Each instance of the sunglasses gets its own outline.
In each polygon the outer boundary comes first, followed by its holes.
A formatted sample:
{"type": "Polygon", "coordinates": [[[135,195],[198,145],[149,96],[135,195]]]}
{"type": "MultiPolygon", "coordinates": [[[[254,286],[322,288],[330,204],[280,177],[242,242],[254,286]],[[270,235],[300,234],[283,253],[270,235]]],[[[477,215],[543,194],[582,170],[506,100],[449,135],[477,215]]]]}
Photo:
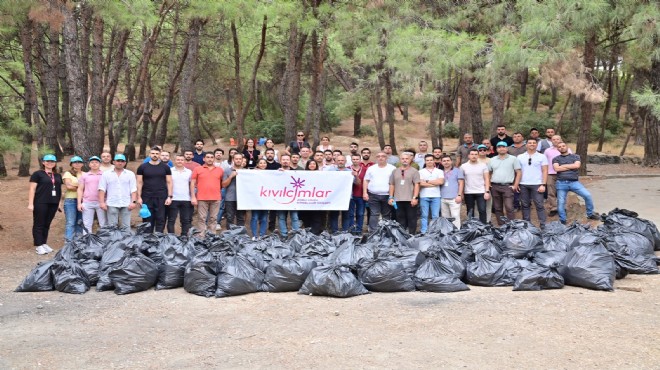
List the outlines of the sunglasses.
{"type": "Polygon", "coordinates": [[[115,162],[125,162],[127,161],[121,160],[115,160],[115,162]]]}
{"type": "Polygon", "coordinates": [[[297,134],[298,137],[304,137],[304,134],[297,134]]]}
{"type": "Polygon", "coordinates": [[[528,165],[531,165],[532,163],[532,158],[529,158],[528,161],[528,165]]]}
{"type": "Polygon", "coordinates": [[[56,163],[56,161],[48,160],[42,162],[49,163],[56,163]]]}
{"type": "Polygon", "coordinates": [[[477,151],[482,152],[488,151],[485,149],[480,149],[477,151]]]}

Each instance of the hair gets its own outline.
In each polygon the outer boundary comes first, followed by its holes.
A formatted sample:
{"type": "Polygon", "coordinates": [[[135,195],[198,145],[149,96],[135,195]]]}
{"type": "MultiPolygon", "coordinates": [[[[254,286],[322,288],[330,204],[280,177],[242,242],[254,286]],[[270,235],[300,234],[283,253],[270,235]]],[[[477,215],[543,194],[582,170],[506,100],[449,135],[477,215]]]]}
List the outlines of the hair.
{"type": "Polygon", "coordinates": [[[343,152],[341,150],[337,149],[335,149],[334,151],[333,149],[333,154],[335,153],[339,153],[339,155],[343,155],[343,152]]]}
{"type": "Polygon", "coordinates": [[[355,142],[351,142],[349,145],[349,146],[352,145],[359,146],[359,144],[355,142]]]}
{"type": "Polygon", "coordinates": [[[441,161],[442,160],[446,158],[449,158],[451,161],[451,156],[447,154],[443,154],[441,157],[441,161]]]}
{"type": "Polygon", "coordinates": [[[533,128],[530,128],[529,132],[531,133],[533,131],[538,131],[536,132],[540,131],[535,127],[531,127],[533,128]]]}
{"type": "Polygon", "coordinates": [[[469,153],[476,152],[478,155],[478,149],[474,148],[473,148],[469,150],[469,153]]]}
{"type": "Polygon", "coordinates": [[[311,160],[307,162],[305,166],[305,170],[311,170],[310,167],[311,164],[314,163],[315,169],[313,170],[318,170],[318,165],[315,161],[311,160]]]}
{"type": "Polygon", "coordinates": [[[321,153],[323,156],[324,152],[322,151],[315,151],[314,154],[315,155],[319,153],[321,153]]]}
{"type": "Polygon", "coordinates": [[[214,153],[210,152],[206,152],[204,156],[205,157],[210,155],[210,156],[214,157],[214,153]]]}
{"type": "Polygon", "coordinates": [[[237,152],[233,154],[232,157],[232,158],[236,158],[236,156],[240,156],[242,158],[245,156],[241,153],[237,152]]]}
{"type": "Polygon", "coordinates": [[[268,138],[265,142],[265,144],[268,144],[270,142],[274,144],[274,141],[270,138],[268,138]]]}
{"type": "Polygon", "coordinates": [[[463,136],[463,137],[468,136],[472,137],[473,136],[472,133],[466,132],[463,136]]]}
{"type": "Polygon", "coordinates": [[[217,152],[221,152],[224,156],[224,150],[220,148],[216,148],[213,152],[215,154],[217,152]]]}
{"type": "MultiPolygon", "coordinates": [[[[70,168],[69,172],[75,177],[78,177],[78,174],[83,172],[81,171],[76,170],[73,166],[73,163],[70,163],[70,168]]],[[[79,162],[78,162],[76,163],[81,163],[79,162]]]]}
{"type": "Polygon", "coordinates": [[[274,155],[275,151],[273,148],[267,148],[265,151],[265,153],[272,152],[274,155]]]}
{"type": "Polygon", "coordinates": [[[424,160],[428,159],[426,158],[430,158],[434,159],[434,158],[433,154],[427,154],[424,156],[424,160]]]}
{"type": "Polygon", "coordinates": [[[327,154],[328,152],[332,154],[333,152],[332,150],[328,149],[327,149],[323,151],[324,156],[326,152],[327,154]]]}
{"type": "Polygon", "coordinates": [[[392,148],[393,147],[389,144],[385,144],[382,149],[386,149],[384,148],[388,147],[392,148]]]}
{"type": "Polygon", "coordinates": [[[154,146],[152,147],[151,147],[150,151],[155,151],[160,152],[163,150],[158,146],[154,146]]]}
{"type": "Polygon", "coordinates": [[[330,141],[330,138],[327,136],[323,136],[321,139],[321,140],[326,139],[329,141],[330,141]]]}
{"type": "Polygon", "coordinates": [[[183,153],[179,153],[175,155],[175,158],[180,157],[184,158],[184,154],[183,153]]]}
{"type": "Polygon", "coordinates": [[[528,137],[527,140],[529,142],[531,140],[535,142],[536,143],[538,143],[538,140],[537,139],[532,137],[528,137]]]}
{"type": "Polygon", "coordinates": [[[255,168],[258,167],[259,163],[263,161],[263,162],[267,163],[266,159],[264,158],[259,158],[257,162],[255,168]]]}
{"type": "Polygon", "coordinates": [[[202,139],[198,139],[195,141],[195,145],[198,145],[196,144],[201,142],[202,144],[203,145],[204,145],[204,141],[202,139]]]}
{"type": "Polygon", "coordinates": [[[512,134],[514,135],[521,135],[523,134],[519,131],[517,131],[512,134]]]}
{"type": "Polygon", "coordinates": [[[442,151],[444,149],[438,146],[435,147],[434,148],[433,146],[432,151],[438,150],[442,151]]]}
{"type": "Polygon", "coordinates": [[[246,141],[246,146],[251,140],[253,144],[254,147],[255,141],[253,138],[248,138],[246,141]]]}
{"type": "Polygon", "coordinates": [[[364,153],[365,151],[369,151],[367,152],[371,153],[371,150],[367,147],[363,148],[360,152],[360,153],[364,153]]]}
{"type": "Polygon", "coordinates": [[[548,127],[547,129],[546,127],[546,131],[550,129],[556,132],[556,129],[552,127],[548,127]]]}
{"type": "Polygon", "coordinates": [[[410,153],[413,157],[416,155],[416,151],[413,149],[411,148],[407,148],[403,150],[402,153],[406,153],[406,152],[410,153]]]}
{"type": "Polygon", "coordinates": [[[299,155],[297,154],[287,155],[289,154],[282,154],[280,157],[280,162],[286,157],[288,157],[290,160],[293,155],[298,155],[299,158],[299,155]]]}
{"type": "Polygon", "coordinates": [[[495,127],[498,128],[505,128],[507,127],[503,124],[499,124],[495,127]]]}
{"type": "Polygon", "coordinates": [[[360,158],[360,155],[358,154],[351,154],[351,159],[352,157],[356,157],[360,158]]]}
{"type": "Polygon", "coordinates": [[[420,140],[422,141],[419,141],[418,145],[421,144],[426,144],[428,143],[424,140],[420,140]]]}
{"type": "Polygon", "coordinates": [[[232,151],[237,152],[238,152],[237,148],[230,148],[228,152],[231,153],[232,151]]]}
{"type": "Polygon", "coordinates": [[[189,152],[192,153],[194,153],[194,151],[190,149],[185,149],[184,151],[183,149],[183,153],[182,151],[183,155],[184,155],[189,152]]]}

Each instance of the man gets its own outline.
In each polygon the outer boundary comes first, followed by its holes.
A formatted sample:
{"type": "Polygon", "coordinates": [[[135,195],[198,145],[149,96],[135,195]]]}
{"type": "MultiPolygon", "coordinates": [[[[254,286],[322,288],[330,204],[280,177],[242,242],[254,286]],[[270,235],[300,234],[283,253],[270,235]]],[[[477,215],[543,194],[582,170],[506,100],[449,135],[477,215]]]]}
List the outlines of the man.
{"type": "Polygon", "coordinates": [[[380,215],[385,220],[390,219],[391,207],[389,204],[389,188],[390,176],[396,167],[387,163],[387,155],[383,152],[379,152],[376,157],[377,161],[376,165],[370,166],[365,173],[363,184],[363,198],[368,204],[371,212],[368,226],[369,232],[373,232],[378,226],[380,215]]]}
{"type": "Polygon", "coordinates": [[[110,152],[104,151],[101,155],[101,163],[100,168],[101,172],[105,172],[109,170],[113,170],[114,168],[113,164],[111,163],[112,161],[112,157],[110,152]]]}
{"type": "Polygon", "coordinates": [[[544,198],[543,194],[546,190],[548,167],[547,157],[537,151],[537,141],[531,137],[527,139],[527,151],[517,157],[519,161],[522,171],[522,175],[519,188],[520,188],[523,218],[525,221],[531,221],[530,217],[531,209],[531,201],[535,206],[541,230],[545,227],[546,219],[545,209],[543,204],[544,198]]]}
{"type": "Polygon", "coordinates": [[[105,227],[107,222],[106,212],[100,208],[99,195],[99,184],[103,173],[100,169],[101,159],[97,156],[93,156],[89,158],[88,163],[90,170],[82,175],[78,182],[77,195],[77,201],[78,211],[82,212],[82,220],[84,227],[83,233],[87,234],[92,232],[92,228],[95,214],[97,216],[99,227],[105,227]]]}
{"type": "Polygon", "coordinates": [[[193,160],[194,156],[193,151],[194,150],[186,149],[183,154],[185,159],[184,163],[184,167],[192,171],[196,168],[200,166],[200,164],[194,161],[193,160]]]}
{"type": "Polygon", "coordinates": [[[320,151],[317,151],[314,153],[313,160],[316,162],[319,169],[320,170],[323,166],[325,162],[325,160],[324,153],[320,151]]]}
{"type": "Polygon", "coordinates": [[[126,158],[124,154],[116,154],[114,158],[113,171],[104,171],[98,185],[100,208],[107,212],[107,225],[114,226],[118,226],[120,220],[123,227],[130,228],[131,211],[136,207],[137,201],[137,182],[135,174],[131,171],[125,168],[126,164],[126,158]]]}
{"type": "Polygon", "coordinates": [[[166,206],[170,205],[172,198],[172,185],[171,170],[169,166],[160,160],[161,151],[156,147],[150,149],[150,161],[139,166],[137,170],[137,199],[139,207],[146,204],[151,214],[149,218],[143,218],[143,222],[148,222],[151,224],[145,231],[151,234],[154,230],[161,233],[164,232],[166,215],[166,206]]]}
{"type": "Polygon", "coordinates": [[[488,139],[483,139],[482,141],[482,145],[486,146],[487,152],[486,154],[487,158],[491,158],[497,155],[497,153],[495,150],[495,146],[491,145],[490,140],[488,139]]]}
{"type": "Polygon", "coordinates": [[[421,233],[424,234],[428,231],[429,216],[432,221],[440,217],[440,212],[441,195],[440,188],[444,182],[444,172],[436,167],[434,154],[428,154],[425,159],[425,167],[419,170],[420,181],[419,185],[420,189],[419,196],[419,201],[421,213],[421,233]]]}
{"type": "MultiPolygon", "coordinates": [[[[330,221],[330,228],[332,233],[335,233],[339,231],[339,217],[341,213],[342,225],[342,231],[347,232],[350,228],[350,223],[349,210],[346,211],[330,211],[329,217],[330,221]]],[[[351,168],[346,167],[346,159],[343,155],[339,155],[336,159],[336,171],[352,171],[351,168]]]]}
{"type": "Polygon", "coordinates": [[[233,165],[233,158],[236,153],[239,151],[235,148],[230,148],[228,153],[228,157],[227,160],[223,161],[220,166],[223,170],[225,172],[231,171],[231,169],[233,165]]]}
{"type": "Polygon", "coordinates": [[[470,133],[466,133],[463,137],[463,144],[459,144],[456,153],[456,158],[455,167],[459,167],[463,164],[467,162],[469,158],[469,154],[472,149],[477,149],[477,145],[473,141],[473,137],[470,133]]]}
{"type": "Polygon", "coordinates": [[[410,166],[413,157],[409,152],[403,152],[400,157],[401,165],[398,169],[391,172],[389,183],[389,194],[388,205],[393,206],[396,201],[396,208],[397,222],[413,236],[416,232],[418,216],[417,207],[419,200],[419,184],[420,180],[419,171],[410,166]]]}
{"type": "Polygon", "coordinates": [[[281,166],[277,169],[282,171],[289,170],[293,170],[297,169],[292,166],[292,160],[291,160],[293,156],[288,155],[284,154],[285,155],[282,155],[280,159],[281,161],[281,166]]]}
{"type": "MultiPolygon", "coordinates": [[[[401,156],[405,153],[409,153],[412,157],[411,164],[410,162],[410,167],[411,167],[419,171],[424,166],[420,167],[414,160],[415,157],[416,159],[416,153],[413,148],[403,149],[401,156]]],[[[396,169],[401,167],[401,161],[395,165],[396,169]]],[[[394,210],[394,213],[396,213],[396,210],[394,210]]]]}
{"type": "MultiPolygon", "coordinates": [[[[159,163],[163,163],[170,167],[171,169],[174,165],[173,163],[170,159],[170,153],[166,151],[163,151],[161,147],[159,146],[154,146],[153,145],[152,150],[156,150],[160,152],[159,158],[158,161],[159,163]]],[[[143,160],[143,163],[147,163],[151,161],[151,157],[149,156],[143,160]]]]}
{"type": "MultiPolygon", "coordinates": [[[[337,167],[334,163],[333,153],[331,150],[327,150],[323,152],[324,155],[322,165],[318,168],[322,171],[336,171],[337,167]]],[[[316,155],[315,158],[316,160],[316,155]]]]}
{"type": "Polygon", "coordinates": [[[497,143],[497,151],[498,155],[490,160],[488,167],[491,172],[491,193],[496,217],[498,225],[503,225],[504,209],[507,217],[509,221],[515,219],[514,206],[514,192],[518,191],[519,184],[521,176],[521,167],[517,157],[508,154],[508,146],[506,142],[502,141],[497,143]]]}
{"type": "Polygon", "coordinates": [[[266,170],[276,170],[280,168],[281,164],[275,161],[275,150],[272,148],[268,148],[265,152],[266,161],[267,163],[266,170]]]}
{"type": "MultiPolygon", "coordinates": [[[[219,166],[223,170],[223,174],[231,171],[233,160],[233,156],[239,151],[235,148],[230,148],[228,153],[228,159],[220,163],[219,166]]],[[[216,220],[217,220],[216,231],[221,230],[221,221],[223,217],[225,210],[225,198],[226,188],[221,188],[221,193],[220,208],[218,212],[216,220]]],[[[216,163],[216,168],[218,165],[216,163]]]]}
{"type": "Polygon", "coordinates": [[[533,138],[537,139],[537,142],[540,142],[540,134],[539,130],[535,127],[532,127],[529,132],[529,136],[533,138]]]}
{"type": "Polygon", "coordinates": [[[207,231],[213,233],[216,229],[217,217],[220,208],[221,192],[221,184],[224,172],[222,168],[214,165],[214,157],[213,153],[206,153],[204,159],[204,164],[194,169],[191,176],[190,189],[192,206],[198,206],[198,230],[204,235],[207,231]]]}
{"type": "Polygon", "coordinates": [[[396,166],[400,161],[399,157],[395,155],[392,154],[393,151],[391,145],[387,144],[382,148],[382,152],[386,153],[387,157],[387,163],[396,166]]]}
{"type": "MultiPolygon", "coordinates": [[[[543,153],[547,159],[549,164],[548,171],[548,179],[546,188],[547,190],[547,207],[549,211],[549,216],[552,217],[557,214],[557,194],[556,187],[557,173],[552,164],[554,158],[560,155],[558,148],[559,143],[563,142],[562,138],[558,135],[554,135],[552,138],[552,142],[553,146],[547,149],[543,153]]],[[[572,153],[569,147],[568,154],[572,153]]]]}
{"type": "Polygon", "coordinates": [[[444,176],[444,182],[440,189],[441,193],[441,216],[448,219],[453,219],[452,223],[459,229],[461,225],[461,220],[460,216],[461,212],[461,204],[463,201],[462,195],[464,191],[464,175],[461,169],[453,166],[453,163],[449,155],[443,155],[441,162],[443,166],[444,176]]]}
{"type": "Polygon", "coordinates": [[[205,164],[205,154],[206,154],[203,150],[204,144],[203,140],[199,139],[195,141],[195,151],[193,154],[193,161],[201,165],[205,164]]]}
{"type": "Polygon", "coordinates": [[[191,227],[193,213],[194,209],[191,202],[190,183],[193,171],[185,167],[185,155],[176,155],[172,172],[172,201],[169,207],[168,212],[167,230],[169,234],[174,234],[176,220],[180,214],[181,235],[186,237],[191,227]]]}
{"type": "Polygon", "coordinates": [[[300,154],[294,154],[290,155],[290,164],[291,170],[304,170],[304,167],[300,166],[300,162],[301,158],[300,154]]]}
{"type": "Polygon", "coordinates": [[[545,132],[547,138],[538,142],[538,150],[540,153],[544,153],[547,149],[553,146],[552,139],[553,136],[555,136],[555,132],[554,128],[547,128],[545,132]]]}
{"type": "Polygon", "coordinates": [[[555,171],[557,172],[557,182],[556,184],[559,219],[562,224],[566,224],[567,220],[565,205],[568,192],[572,191],[585,200],[587,220],[600,220],[599,214],[594,213],[594,206],[592,197],[590,193],[579,181],[579,169],[581,165],[580,156],[575,154],[571,154],[566,144],[561,142],[556,146],[561,155],[554,158],[552,163],[555,171]]]}
{"type": "Polygon", "coordinates": [[[242,169],[241,165],[244,157],[244,155],[240,153],[235,153],[233,160],[233,166],[230,171],[224,173],[222,180],[222,187],[226,189],[225,196],[225,202],[226,224],[227,229],[230,229],[230,225],[245,226],[245,222],[246,210],[237,210],[236,177],[239,169],[242,169]]]}
{"type": "Polygon", "coordinates": [[[413,162],[414,161],[418,166],[417,170],[418,169],[423,168],[425,165],[425,156],[430,153],[428,153],[428,144],[427,142],[422,140],[418,144],[418,150],[417,154],[415,154],[413,162]]]}
{"type": "Polygon", "coordinates": [[[442,170],[443,166],[441,162],[443,155],[443,153],[442,148],[438,147],[434,147],[432,150],[432,154],[434,165],[436,168],[442,170]]]}
{"type": "Polygon", "coordinates": [[[348,155],[345,156],[346,160],[346,167],[351,167],[352,165],[352,157],[353,155],[357,155],[359,156],[358,148],[358,144],[355,142],[353,142],[349,144],[349,151],[348,155]]]}
{"type": "Polygon", "coordinates": [[[224,151],[220,148],[216,148],[213,152],[214,156],[214,165],[217,167],[222,167],[224,161],[223,159],[224,155],[224,151]]]}
{"type": "MultiPolygon", "coordinates": [[[[277,213],[280,234],[284,237],[288,236],[287,221],[287,212],[290,217],[291,221],[291,230],[298,230],[300,226],[299,216],[298,211],[293,210],[289,211],[283,210],[278,210],[277,213]]],[[[283,166],[278,170],[283,171],[289,171],[291,166],[288,166],[288,159],[286,159],[286,153],[281,158],[283,166]],[[287,164],[285,167],[285,163],[287,164]]]]}
{"type": "Polygon", "coordinates": [[[298,165],[304,169],[305,168],[308,161],[311,160],[312,153],[310,148],[306,147],[303,147],[300,151],[299,156],[300,154],[300,157],[298,165]]]}
{"type": "Polygon", "coordinates": [[[362,198],[363,194],[362,184],[366,171],[369,166],[362,166],[360,154],[354,154],[352,157],[352,164],[350,167],[353,177],[352,191],[351,198],[349,205],[349,228],[354,234],[361,235],[363,227],[365,206],[364,199],[362,198]]]}
{"type": "Polygon", "coordinates": [[[465,181],[464,190],[464,200],[466,205],[468,218],[474,217],[475,202],[479,214],[479,218],[482,223],[487,223],[486,203],[490,198],[490,184],[488,166],[478,161],[478,150],[472,149],[468,155],[469,160],[460,167],[463,172],[465,181]]]}
{"type": "MultiPolygon", "coordinates": [[[[509,154],[515,157],[527,151],[526,147],[522,133],[516,131],[513,135],[513,143],[512,145],[508,147],[508,154],[509,154]]],[[[498,152],[499,154],[499,149],[498,152]]]]}
{"type": "Polygon", "coordinates": [[[490,147],[495,147],[498,142],[502,141],[506,142],[508,146],[512,145],[513,141],[512,137],[508,136],[506,133],[506,126],[502,124],[496,126],[496,135],[491,138],[489,142],[490,142],[490,147]]]}
{"type": "Polygon", "coordinates": [[[311,148],[310,144],[306,141],[305,140],[305,135],[302,131],[298,131],[296,135],[296,139],[295,141],[291,141],[287,147],[286,147],[285,151],[287,154],[300,153],[301,149],[304,148],[311,148]]]}
{"type": "MultiPolygon", "coordinates": [[[[491,159],[490,154],[491,150],[489,148],[490,143],[489,139],[484,139],[481,144],[477,146],[478,154],[478,162],[488,165],[491,159]]],[[[493,199],[491,193],[491,197],[486,202],[486,218],[487,222],[491,222],[492,212],[492,205],[493,199]]]]}
{"type": "Polygon", "coordinates": [[[478,161],[481,163],[488,164],[490,160],[489,156],[488,158],[489,151],[488,147],[484,144],[480,144],[477,148],[478,152],[478,161]]]}

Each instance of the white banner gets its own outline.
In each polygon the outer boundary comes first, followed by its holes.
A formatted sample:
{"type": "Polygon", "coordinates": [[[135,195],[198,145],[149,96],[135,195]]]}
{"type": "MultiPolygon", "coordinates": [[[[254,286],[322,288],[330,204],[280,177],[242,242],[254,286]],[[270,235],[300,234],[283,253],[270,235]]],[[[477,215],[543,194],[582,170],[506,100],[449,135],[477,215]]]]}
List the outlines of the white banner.
{"type": "Polygon", "coordinates": [[[337,210],[344,211],[348,210],[352,189],[353,177],[351,171],[292,171],[264,170],[239,170],[236,182],[238,209],[243,210],[337,210]]]}

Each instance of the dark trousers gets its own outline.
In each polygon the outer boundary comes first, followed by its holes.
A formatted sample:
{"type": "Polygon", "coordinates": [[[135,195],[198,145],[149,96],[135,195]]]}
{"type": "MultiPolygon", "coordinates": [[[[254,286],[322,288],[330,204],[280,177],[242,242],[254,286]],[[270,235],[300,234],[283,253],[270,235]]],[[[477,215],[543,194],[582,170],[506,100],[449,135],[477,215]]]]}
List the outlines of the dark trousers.
{"type": "Polygon", "coordinates": [[[349,211],[330,211],[329,215],[330,219],[330,229],[333,234],[339,231],[339,218],[341,213],[342,225],[342,231],[346,232],[349,231],[351,218],[349,216],[349,211]]]}
{"type": "Polygon", "coordinates": [[[397,203],[396,218],[397,222],[405,229],[407,229],[410,234],[414,235],[416,232],[417,223],[418,219],[418,211],[419,207],[413,207],[409,201],[398,201],[397,203]]]}
{"type": "Polygon", "coordinates": [[[194,208],[190,201],[172,201],[169,207],[168,213],[167,228],[168,233],[175,233],[175,223],[178,216],[180,215],[181,235],[187,235],[192,223],[192,219],[194,208]]]}
{"type": "Polygon", "coordinates": [[[323,230],[323,226],[326,221],[326,213],[328,212],[322,211],[301,211],[299,216],[303,219],[304,227],[307,228],[311,228],[311,232],[316,235],[320,235],[323,230]]]}
{"type": "Polygon", "coordinates": [[[467,211],[467,217],[470,218],[474,217],[475,202],[479,215],[480,222],[487,223],[486,202],[483,192],[478,194],[465,194],[465,200],[467,211]]]}
{"type": "Polygon", "coordinates": [[[268,229],[270,232],[274,231],[276,227],[277,211],[267,211],[268,213],[268,229]]]}
{"type": "Polygon", "coordinates": [[[59,205],[58,203],[34,203],[33,216],[33,224],[32,231],[34,246],[40,246],[47,243],[48,236],[51,223],[58,209],[59,205]]]}
{"type": "Polygon", "coordinates": [[[491,184],[491,195],[493,199],[493,203],[494,213],[496,217],[498,225],[502,225],[504,223],[501,219],[504,215],[504,211],[506,211],[506,217],[510,220],[515,219],[514,206],[514,191],[510,186],[494,184],[491,184]]]}
{"type": "Polygon", "coordinates": [[[369,198],[368,203],[370,211],[369,219],[368,224],[368,228],[369,232],[373,232],[378,226],[380,216],[382,215],[382,219],[386,220],[390,219],[391,211],[392,207],[388,203],[389,195],[377,195],[372,193],[368,193],[369,198]]]}
{"type": "Polygon", "coordinates": [[[541,227],[544,227],[546,222],[546,215],[544,205],[544,193],[538,192],[540,185],[520,185],[521,198],[523,219],[527,221],[531,221],[531,203],[533,202],[536,209],[539,222],[541,227]]]}
{"type": "Polygon", "coordinates": [[[225,201],[225,213],[227,229],[229,229],[231,224],[239,226],[245,226],[246,212],[245,210],[237,210],[237,201],[225,201]]]}
{"type": "Polygon", "coordinates": [[[146,204],[152,215],[148,218],[142,218],[143,222],[149,222],[151,225],[146,230],[147,233],[153,233],[154,231],[162,233],[165,229],[165,220],[166,212],[165,201],[166,197],[148,197],[142,196],[143,204],[146,204]]]}

